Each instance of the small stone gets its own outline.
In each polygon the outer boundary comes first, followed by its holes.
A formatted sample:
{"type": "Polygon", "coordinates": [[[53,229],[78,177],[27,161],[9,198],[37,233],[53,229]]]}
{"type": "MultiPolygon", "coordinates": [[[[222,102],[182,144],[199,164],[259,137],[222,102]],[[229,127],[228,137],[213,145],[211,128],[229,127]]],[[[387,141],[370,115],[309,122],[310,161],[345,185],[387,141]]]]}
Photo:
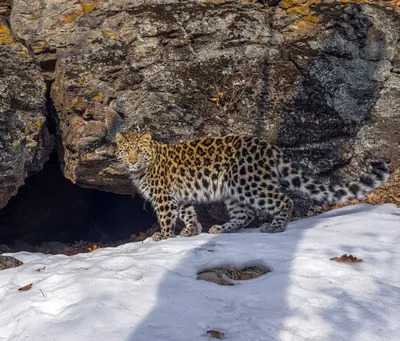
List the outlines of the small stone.
{"type": "Polygon", "coordinates": [[[0,254],[5,253],[12,253],[15,251],[8,246],[9,245],[4,244],[0,244],[0,254]]]}
{"type": "Polygon", "coordinates": [[[222,339],[224,337],[224,333],[221,332],[216,330],[209,330],[208,329],[207,334],[210,336],[215,339],[222,339]]]}
{"type": "Polygon", "coordinates": [[[23,263],[17,259],[13,257],[9,256],[4,256],[0,255],[0,270],[3,270],[16,267],[23,265],[23,263]]]}
{"type": "Polygon", "coordinates": [[[45,247],[47,247],[52,254],[57,254],[61,251],[68,247],[66,244],[56,241],[53,241],[45,243],[45,247]]]}

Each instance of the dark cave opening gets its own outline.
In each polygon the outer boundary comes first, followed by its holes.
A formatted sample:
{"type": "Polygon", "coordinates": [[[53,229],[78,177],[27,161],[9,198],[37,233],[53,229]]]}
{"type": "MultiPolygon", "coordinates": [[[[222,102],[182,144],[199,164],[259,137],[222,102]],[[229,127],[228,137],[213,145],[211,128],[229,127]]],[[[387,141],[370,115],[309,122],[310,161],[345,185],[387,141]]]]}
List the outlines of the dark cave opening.
{"type": "Polygon", "coordinates": [[[143,200],[138,196],[121,195],[90,189],[81,188],[65,178],[61,172],[57,154],[53,152],[49,160],[44,166],[43,170],[27,178],[25,185],[20,188],[17,195],[10,200],[6,207],[0,210],[0,244],[9,245],[12,250],[21,249],[15,246],[16,241],[23,241],[32,246],[54,241],[69,244],[82,240],[97,243],[111,243],[128,239],[131,234],[138,234],[152,227],[156,222],[156,217],[149,204],[144,210],[143,200]]]}

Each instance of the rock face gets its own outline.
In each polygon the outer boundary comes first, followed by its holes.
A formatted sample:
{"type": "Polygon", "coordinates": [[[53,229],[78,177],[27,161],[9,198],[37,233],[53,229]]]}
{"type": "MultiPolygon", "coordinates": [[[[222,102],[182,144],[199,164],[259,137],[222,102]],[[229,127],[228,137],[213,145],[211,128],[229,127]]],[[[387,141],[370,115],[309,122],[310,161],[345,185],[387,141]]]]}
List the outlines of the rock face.
{"type": "Polygon", "coordinates": [[[344,4],[334,1],[305,1],[301,7],[293,1],[230,2],[163,0],[146,1],[134,0],[86,1],[14,0],[10,19],[13,33],[27,44],[42,68],[46,79],[52,81],[51,96],[56,110],[59,136],[58,150],[65,176],[79,185],[119,193],[132,193],[132,188],[125,173],[114,160],[114,135],[118,130],[150,131],[156,139],[172,143],[199,136],[232,132],[259,135],[284,147],[293,158],[310,167],[312,172],[330,175],[360,171],[371,157],[383,157],[400,167],[400,103],[399,16],[391,7],[363,4],[344,4]]]}
{"type": "Polygon", "coordinates": [[[4,207],[10,198],[17,193],[18,189],[24,182],[26,176],[41,169],[53,147],[52,142],[46,126],[45,105],[45,93],[46,89],[40,69],[36,66],[33,59],[26,48],[14,39],[5,20],[0,18],[0,209],[4,207]]]}

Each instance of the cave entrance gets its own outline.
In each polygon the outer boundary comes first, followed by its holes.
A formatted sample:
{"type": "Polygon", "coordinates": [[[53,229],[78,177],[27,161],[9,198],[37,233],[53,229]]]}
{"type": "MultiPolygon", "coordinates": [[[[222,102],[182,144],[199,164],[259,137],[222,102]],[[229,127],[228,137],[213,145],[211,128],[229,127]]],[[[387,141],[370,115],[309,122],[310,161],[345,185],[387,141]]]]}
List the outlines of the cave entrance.
{"type": "Polygon", "coordinates": [[[121,195],[90,189],[82,188],[74,184],[64,177],[60,169],[57,155],[54,151],[49,160],[44,166],[43,170],[27,178],[25,185],[20,188],[17,195],[10,200],[7,206],[0,211],[0,243],[2,248],[0,252],[37,251],[52,253],[61,253],[64,246],[70,248],[75,245],[80,252],[85,251],[88,245],[113,246],[129,241],[135,241],[133,234],[138,235],[156,227],[156,216],[149,205],[144,209],[144,202],[139,196],[121,195]]]}

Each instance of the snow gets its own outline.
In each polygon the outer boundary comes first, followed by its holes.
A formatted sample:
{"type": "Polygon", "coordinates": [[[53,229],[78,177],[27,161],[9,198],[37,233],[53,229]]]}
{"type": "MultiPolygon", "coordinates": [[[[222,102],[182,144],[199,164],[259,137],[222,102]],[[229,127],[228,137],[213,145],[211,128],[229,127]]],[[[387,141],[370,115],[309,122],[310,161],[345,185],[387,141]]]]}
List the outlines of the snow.
{"type": "Polygon", "coordinates": [[[91,253],[72,256],[55,255],[21,252],[10,255],[24,262],[21,267],[0,271],[0,341],[34,340],[39,341],[129,341],[199,341],[212,339],[205,331],[212,329],[223,332],[226,340],[249,341],[298,340],[349,341],[400,340],[400,210],[393,205],[357,205],[328,212],[318,216],[292,222],[284,233],[263,235],[255,230],[246,230],[241,233],[218,235],[203,234],[188,238],[178,237],[156,243],[149,239],[141,243],[132,243],[113,248],[100,249],[91,253]],[[227,265],[240,267],[254,264],[267,266],[271,271],[264,276],[247,281],[235,282],[235,286],[222,286],[196,279],[197,272],[206,268],[227,265]],[[364,259],[362,263],[340,263],[329,260],[345,253],[364,259]],[[31,290],[21,292],[16,289],[33,282],[31,290]],[[46,266],[40,273],[34,270],[46,266]]]}

